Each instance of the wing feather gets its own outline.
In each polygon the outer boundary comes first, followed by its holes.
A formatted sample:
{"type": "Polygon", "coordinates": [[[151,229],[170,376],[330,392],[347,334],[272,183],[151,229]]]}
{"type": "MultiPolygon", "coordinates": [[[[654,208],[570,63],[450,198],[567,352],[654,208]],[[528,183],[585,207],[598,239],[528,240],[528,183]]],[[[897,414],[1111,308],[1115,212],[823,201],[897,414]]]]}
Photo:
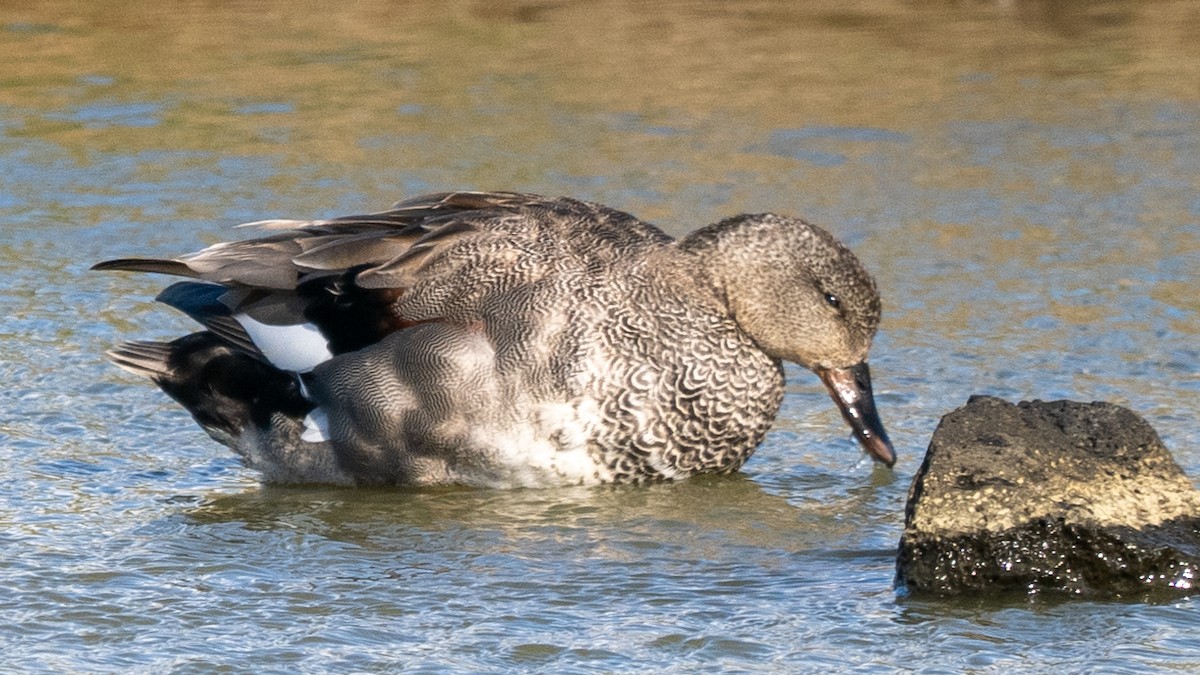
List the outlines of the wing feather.
{"type": "Polygon", "coordinates": [[[531,282],[554,266],[586,264],[587,256],[617,256],[636,247],[670,241],[662,232],[624,213],[589,203],[508,192],[445,192],[400,201],[387,211],[319,220],[267,219],[239,226],[259,229],[263,236],[218,244],[176,259],[126,258],[98,263],[92,269],[163,273],[220,285],[226,290],[219,300],[230,312],[200,311],[168,293],[163,301],[188,311],[228,343],[254,354],[251,338],[262,325],[284,327],[314,324],[336,353],[360,348],[417,322],[436,320],[450,311],[470,314],[473,301],[488,294],[531,282]]]}

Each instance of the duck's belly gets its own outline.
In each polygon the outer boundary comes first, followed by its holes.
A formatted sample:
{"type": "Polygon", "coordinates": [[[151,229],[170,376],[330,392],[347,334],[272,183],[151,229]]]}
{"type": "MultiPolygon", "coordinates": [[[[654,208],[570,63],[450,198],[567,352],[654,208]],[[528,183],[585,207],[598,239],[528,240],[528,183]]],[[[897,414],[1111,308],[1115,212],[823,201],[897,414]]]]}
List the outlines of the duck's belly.
{"type": "Polygon", "coordinates": [[[741,390],[739,400],[725,402],[718,417],[692,407],[685,409],[655,401],[640,401],[641,405],[633,405],[636,397],[585,398],[573,403],[543,403],[527,407],[522,421],[504,427],[482,426],[471,429],[468,454],[476,461],[460,462],[451,482],[498,487],[580,485],[670,480],[700,473],[725,473],[738,470],[751,455],[771,425],[782,394],[781,380],[770,370],[758,390],[741,390]]]}
{"type": "Polygon", "coordinates": [[[489,487],[544,487],[574,485],[587,485],[614,482],[614,473],[596,459],[595,444],[599,420],[597,404],[589,398],[575,403],[543,403],[527,407],[528,414],[502,427],[486,425],[473,428],[468,441],[466,455],[454,471],[454,482],[489,487]]]}

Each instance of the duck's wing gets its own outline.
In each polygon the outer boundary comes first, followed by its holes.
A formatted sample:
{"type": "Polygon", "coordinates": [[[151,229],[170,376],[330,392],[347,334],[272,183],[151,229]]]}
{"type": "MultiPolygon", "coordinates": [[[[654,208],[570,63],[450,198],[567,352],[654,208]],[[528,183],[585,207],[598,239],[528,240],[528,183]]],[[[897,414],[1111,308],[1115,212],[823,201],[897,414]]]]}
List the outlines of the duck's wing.
{"type": "Polygon", "coordinates": [[[227,286],[279,290],[294,290],[299,283],[314,275],[335,273],[352,269],[366,269],[392,260],[402,254],[424,236],[434,234],[450,225],[484,221],[499,210],[509,210],[549,201],[539,196],[514,193],[459,192],[428,195],[396,203],[391,209],[381,212],[310,221],[277,219],[245,223],[237,227],[258,229],[272,234],[247,240],[219,243],[196,253],[174,259],[124,258],[97,263],[92,269],[149,272],[196,278],[227,286]]]}
{"type": "Polygon", "coordinates": [[[383,212],[313,221],[267,220],[244,225],[266,231],[263,237],[217,244],[191,255],[173,259],[126,258],[99,263],[93,269],[164,273],[196,279],[164,292],[160,300],[178,308],[242,348],[248,339],[270,362],[289,370],[308,370],[331,355],[360,349],[408,326],[444,318],[467,321],[482,297],[576,266],[586,268],[588,256],[618,256],[633,248],[670,241],[662,232],[624,213],[594,204],[508,192],[453,192],[427,195],[399,202],[383,212]]]}

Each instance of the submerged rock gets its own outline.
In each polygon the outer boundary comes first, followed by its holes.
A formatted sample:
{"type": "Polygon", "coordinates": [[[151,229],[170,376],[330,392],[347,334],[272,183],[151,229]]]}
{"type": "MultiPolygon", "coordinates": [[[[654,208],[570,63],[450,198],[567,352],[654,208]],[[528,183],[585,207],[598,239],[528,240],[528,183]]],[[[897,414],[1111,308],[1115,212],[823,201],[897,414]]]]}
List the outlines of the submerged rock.
{"type": "Polygon", "coordinates": [[[1024,401],[1016,405],[992,397],[975,396],[963,407],[943,417],[933,436],[924,461],[910,489],[897,564],[897,583],[913,592],[956,594],[1018,590],[1031,593],[1053,591],[1085,595],[1143,594],[1156,591],[1191,592],[1200,579],[1200,494],[1169,454],[1151,425],[1130,410],[1106,403],[1024,401]]]}

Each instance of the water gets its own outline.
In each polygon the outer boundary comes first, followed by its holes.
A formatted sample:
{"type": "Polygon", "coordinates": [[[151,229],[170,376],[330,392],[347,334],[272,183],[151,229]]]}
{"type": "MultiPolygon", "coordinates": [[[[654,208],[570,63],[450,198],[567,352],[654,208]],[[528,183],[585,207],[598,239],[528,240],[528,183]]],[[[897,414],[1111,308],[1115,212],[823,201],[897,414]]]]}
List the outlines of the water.
{"type": "Polygon", "coordinates": [[[976,598],[953,602],[898,597],[891,585],[905,493],[938,419],[972,395],[1118,401],[1147,416],[1191,476],[1200,475],[1197,266],[1200,244],[1200,10],[1191,2],[801,3],[350,3],[336,8],[253,1],[234,3],[67,2],[0,9],[0,170],[0,454],[6,474],[0,504],[0,642],[7,670],[159,672],[455,671],[630,672],[976,671],[1200,669],[1196,600],[1095,602],[976,598]],[[676,234],[735,212],[771,210],[808,216],[840,234],[875,273],[885,296],[885,320],[871,359],[879,405],[901,458],[893,473],[864,461],[814,376],[793,369],[779,425],[741,476],[639,488],[386,491],[264,488],[154,388],[105,364],[101,352],[122,338],[168,338],[188,329],[187,321],[150,302],[162,279],[85,272],[93,261],[133,254],[176,255],[231,236],[230,225],[259,218],[327,216],[379,208],[402,196],[447,188],[516,189],[596,199],[656,221],[676,234]]]}

